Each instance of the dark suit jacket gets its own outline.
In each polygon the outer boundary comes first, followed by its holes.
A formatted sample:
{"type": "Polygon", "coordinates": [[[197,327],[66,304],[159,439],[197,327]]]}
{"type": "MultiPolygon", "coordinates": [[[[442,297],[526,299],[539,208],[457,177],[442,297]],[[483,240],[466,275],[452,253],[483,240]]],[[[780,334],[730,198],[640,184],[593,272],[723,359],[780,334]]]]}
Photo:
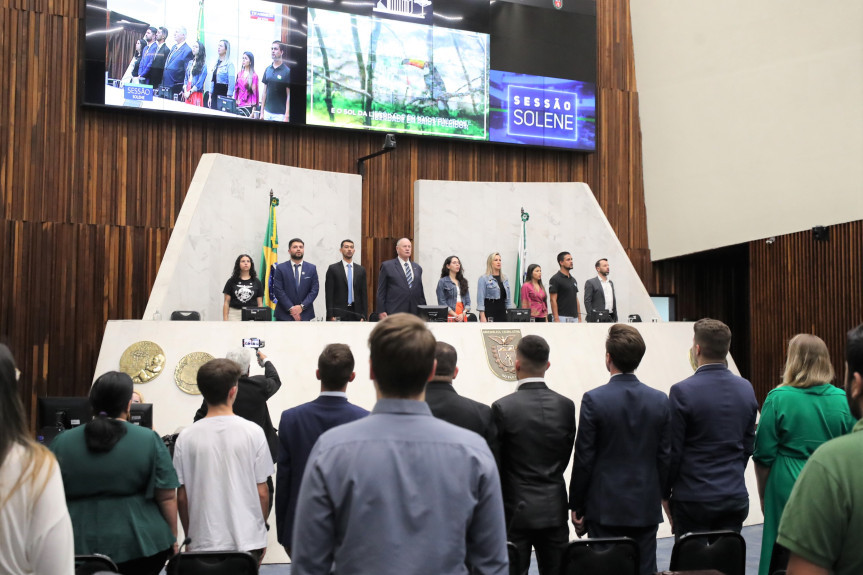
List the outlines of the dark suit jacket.
{"type": "Polygon", "coordinates": [[[526,382],[517,391],[498,400],[492,404],[493,419],[497,429],[500,453],[500,471],[506,516],[508,526],[520,502],[525,502],[525,506],[511,526],[517,529],[541,529],[565,525],[567,520],[567,494],[563,474],[571,456],[576,430],[574,403],[569,399],[549,389],[544,382],[526,382]]]}
{"type": "MultiPolygon", "coordinates": [[[[347,306],[348,290],[347,279],[342,260],[329,266],[326,273],[325,285],[326,317],[327,321],[334,317],[350,316],[351,314],[335,310],[338,309],[345,310],[347,306]]],[[[367,299],[366,272],[361,265],[353,263],[353,279],[354,313],[358,314],[367,320],[367,299]]]]}
{"type": "Polygon", "coordinates": [[[164,73],[166,60],[170,52],[170,47],[165,43],[158,47],[157,46],[157,51],[150,69],[148,78],[148,82],[157,89],[161,85],[164,73]]]}
{"type": "Polygon", "coordinates": [[[284,411],[282,415],[279,430],[280,437],[276,481],[276,498],[275,505],[278,541],[290,550],[298,495],[306,464],[312,448],[319,437],[326,431],[332,428],[367,416],[369,412],[348,402],[346,398],[334,396],[320,396],[315,400],[284,411]]]}
{"type": "Polygon", "coordinates": [[[413,278],[413,286],[409,288],[401,260],[395,259],[384,261],[381,266],[379,276],[377,298],[377,312],[384,312],[391,314],[403,312],[417,314],[417,306],[426,304],[422,282],[422,269],[416,262],[411,262],[413,278]]]}
{"type": "MultiPolygon", "coordinates": [[[[601,311],[606,309],[606,303],[602,286],[598,277],[594,277],[585,281],[584,294],[584,303],[585,311],[588,315],[587,321],[591,321],[595,311],[601,311]]],[[[613,282],[608,280],[611,284],[612,292],[614,296],[613,308],[611,316],[612,320],[618,322],[617,307],[617,299],[613,282]]]]}
{"type": "Polygon", "coordinates": [[[587,392],[582,399],[570,487],[570,508],[590,521],[609,526],[645,527],[662,523],[661,499],[668,472],[670,453],[670,416],[668,399],[665,394],[640,382],[634,374],[615,375],[606,385],[587,392]]]}
{"type": "Polygon", "coordinates": [[[671,414],[671,466],[666,494],[680,501],[719,501],[731,498],[744,498],[748,496],[744,478],[744,472],[749,458],[753,452],[758,405],[751,382],[735,375],[722,364],[710,364],[699,367],[694,375],[672,386],[669,395],[671,414]]]}
{"type": "Polygon", "coordinates": [[[294,321],[288,310],[295,305],[302,305],[306,307],[301,314],[301,321],[311,321],[315,316],[313,305],[319,291],[319,283],[316,268],[313,264],[304,261],[302,265],[300,284],[298,289],[294,277],[293,261],[289,260],[278,265],[275,271],[273,282],[273,291],[277,301],[275,313],[276,320],[285,321],[294,321]]]}
{"type": "Polygon", "coordinates": [[[181,85],[184,80],[187,64],[194,58],[190,46],[186,43],[179,47],[173,55],[169,54],[173,47],[170,49],[165,61],[164,74],[162,80],[162,85],[167,86],[174,86],[181,85]]]}
{"type": "MultiPolygon", "coordinates": [[[[280,389],[281,383],[277,370],[269,360],[264,365],[265,374],[261,375],[240,377],[238,385],[238,391],[233,408],[234,413],[260,426],[264,431],[273,460],[276,461],[278,446],[278,439],[276,431],[273,426],[266,401],[280,389]]],[[[208,410],[205,400],[195,415],[194,422],[207,416],[208,410]]]]}
{"type": "Polygon", "coordinates": [[[498,451],[496,429],[492,417],[491,408],[484,404],[459,395],[454,388],[450,379],[436,378],[427,384],[426,389],[425,399],[435,417],[474,432],[485,438],[493,454],[498,458],[498,451]]]}

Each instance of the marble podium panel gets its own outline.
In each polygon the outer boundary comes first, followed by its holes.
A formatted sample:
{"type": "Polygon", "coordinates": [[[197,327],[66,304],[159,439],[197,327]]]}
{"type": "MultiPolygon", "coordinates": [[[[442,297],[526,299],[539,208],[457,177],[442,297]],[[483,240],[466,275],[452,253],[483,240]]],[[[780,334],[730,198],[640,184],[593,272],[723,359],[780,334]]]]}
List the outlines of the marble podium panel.
{"type": "MultiPolygon", "coordinates": [[[[257,337],[266,341],[263,351],[279,371],[283,386],[269,402],[270,415],[277,427],[283,410],[314,399],[319,393],[319,384],[314,377],[318,356],[326,344],[336,342],[349,344],[355,357],[357,377],[347,388],[350,401],[369,409],[375,405],[375,390],[369,378],[367,337],[374,324],[341,322],[178,322],[125,320],[108,322],[96,368],[96,375],[119,368],[119,359],[125,349],[136,341],[149,340],[160,345],[167,355],[163,372],[151,382],[135,386],[154,407],[154,427],[161,436],[192,424],[194,413],[201,406],[202,396],[183,393],[174,382],[174,370],[182,356],[195,351],[204,351],[221,358],[229,349],[240,346],[242,338],[257,337]]],[[[604,343],[608,325],[599,324],[481,323],[459,324],[428,324],[436,337],[453,345],[458,351],[459,374],[454,384],[460,394],[488,404],[515,390],[515,382],[500,380],[488,366],[482,330],[516,329],[522,335],[537,334],[547,339],[551,348],[551,367],[547,374],[548,386],[574,400],[577,410],[583,393],[608,381],[604,360],[604,343]]],[[[692,323],[632,323],[642,334],[647,345],[647,352],[637,374],[643,382],[667,393],[673,384],[692,374],[687,355],[692,341],[692,323]]],[[[752,503],[746,525],[763,522],[751,462],[746,475],[752,503]]],[[[273,527],[265,563],[281,563],[287,561],[284,551],[276,542],[273,527]]],[[[667,523],[660,526],[659,537],[670,536],[667,523]]],[[[253,364],[252,375],[263,372],[253,364]]],[[[738,372],[732,360],[731,370],[738,372]]]]}

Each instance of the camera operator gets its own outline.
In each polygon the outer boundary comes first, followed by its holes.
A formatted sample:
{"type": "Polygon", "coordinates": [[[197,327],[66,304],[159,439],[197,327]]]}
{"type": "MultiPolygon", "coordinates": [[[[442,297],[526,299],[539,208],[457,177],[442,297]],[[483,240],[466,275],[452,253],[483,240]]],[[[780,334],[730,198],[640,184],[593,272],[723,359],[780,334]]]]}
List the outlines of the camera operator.
{"type": "MultiPolygon", "coordinates": [[[[276,463],[278,448],[277,430],[273,427],[266,401],[275,394],[282,385],[276,369],[259,348],[255,349],[258,365],[264,368],[264,375],[249,376],[252,352],[249,347],[242,347],[231,350],[226,354],[226,358],[235,362],[243,369],[243,375],[239,378],[237,396],[232,408],[235,414],[256,424],[262,428],[266,437],[273,462],[276,463]]],[[[195,414],[194,421],[198,421],[207,415],[207,405],[205,400],[201,407],[195,414]]],[[[269,492],[269,508],[272,509],[274,486],[270,476],[267,481],[269,492]]]]}

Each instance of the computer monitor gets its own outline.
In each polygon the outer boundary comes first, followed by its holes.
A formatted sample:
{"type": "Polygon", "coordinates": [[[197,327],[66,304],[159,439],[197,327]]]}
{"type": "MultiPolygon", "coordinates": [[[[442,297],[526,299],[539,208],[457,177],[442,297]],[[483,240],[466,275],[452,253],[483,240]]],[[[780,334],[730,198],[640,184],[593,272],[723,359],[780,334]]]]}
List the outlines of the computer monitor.
{"type": "Polygon", "coordinates": [[[153,405],[144,403],[132,403],[130,413],[130,423],[151,429],[153,428],[153,405]]]}
{"type": "Polygon", "coordinates": [[[268,307],[247,307],[242,309],[241,314],[241,321],[271,321],[271,309],[268,307]]]}
{"type": "Polygon", "coordinates": [[[418,305],[418,314],[420,318],[427,322],[447,322],[448,314],[448,307],[444,305],[418,305]]]}
{"type": "Polygon", "coordinates": [[[67,430],[88,423],[92,418],[92,410],[89,398],[90,397],[39,397],[37,401],[38,421],[38,428],[51,427],[67,430]]]}
{"type": "Polygon", "coordinates": [[[237,114],[237,103],[235,99],[230,97],[222,96],[217,96],[217,109],[223,112],[234,114],[237,114]]]}
{"type": "Polygon", "coordinates": [[[506,322],[530,322],[530,309],[515,308],[517,309],[510,309],[506,310],[506,322]]]}

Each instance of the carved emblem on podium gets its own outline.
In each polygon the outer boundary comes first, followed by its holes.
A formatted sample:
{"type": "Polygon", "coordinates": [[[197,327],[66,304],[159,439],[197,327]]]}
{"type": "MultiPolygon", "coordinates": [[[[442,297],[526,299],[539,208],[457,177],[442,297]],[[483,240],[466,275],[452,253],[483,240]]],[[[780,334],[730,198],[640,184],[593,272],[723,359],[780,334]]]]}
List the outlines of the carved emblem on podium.
{"type": "Polygon", "coordinates": [[[128,374],[132,379],[134,384],[148,383],[159,376],[163,370],[166,359],[164,352],[159,345],[151,341],[139,341],[129,346],[123,353],[119,362],[120,371],[128,374]]]}
{"type": "Polygon", "coordinates": [[[504,329],[500,330],[482,330],[482,336],[489,368],[500,379],[507,381],[516,381],[517,377],[515,372],[516,350],[521,338],[521,330],[504,329]]]}
{"type": "Polygon", "coordinates": [[[187,394],[196,395],[201,394],[197,384],[197,373],[199,368],[206,363],[215,358],[207,352],[193,352],[184,356],[178,363],[175,369],[175,382],[178,388],[187,394]]]}

